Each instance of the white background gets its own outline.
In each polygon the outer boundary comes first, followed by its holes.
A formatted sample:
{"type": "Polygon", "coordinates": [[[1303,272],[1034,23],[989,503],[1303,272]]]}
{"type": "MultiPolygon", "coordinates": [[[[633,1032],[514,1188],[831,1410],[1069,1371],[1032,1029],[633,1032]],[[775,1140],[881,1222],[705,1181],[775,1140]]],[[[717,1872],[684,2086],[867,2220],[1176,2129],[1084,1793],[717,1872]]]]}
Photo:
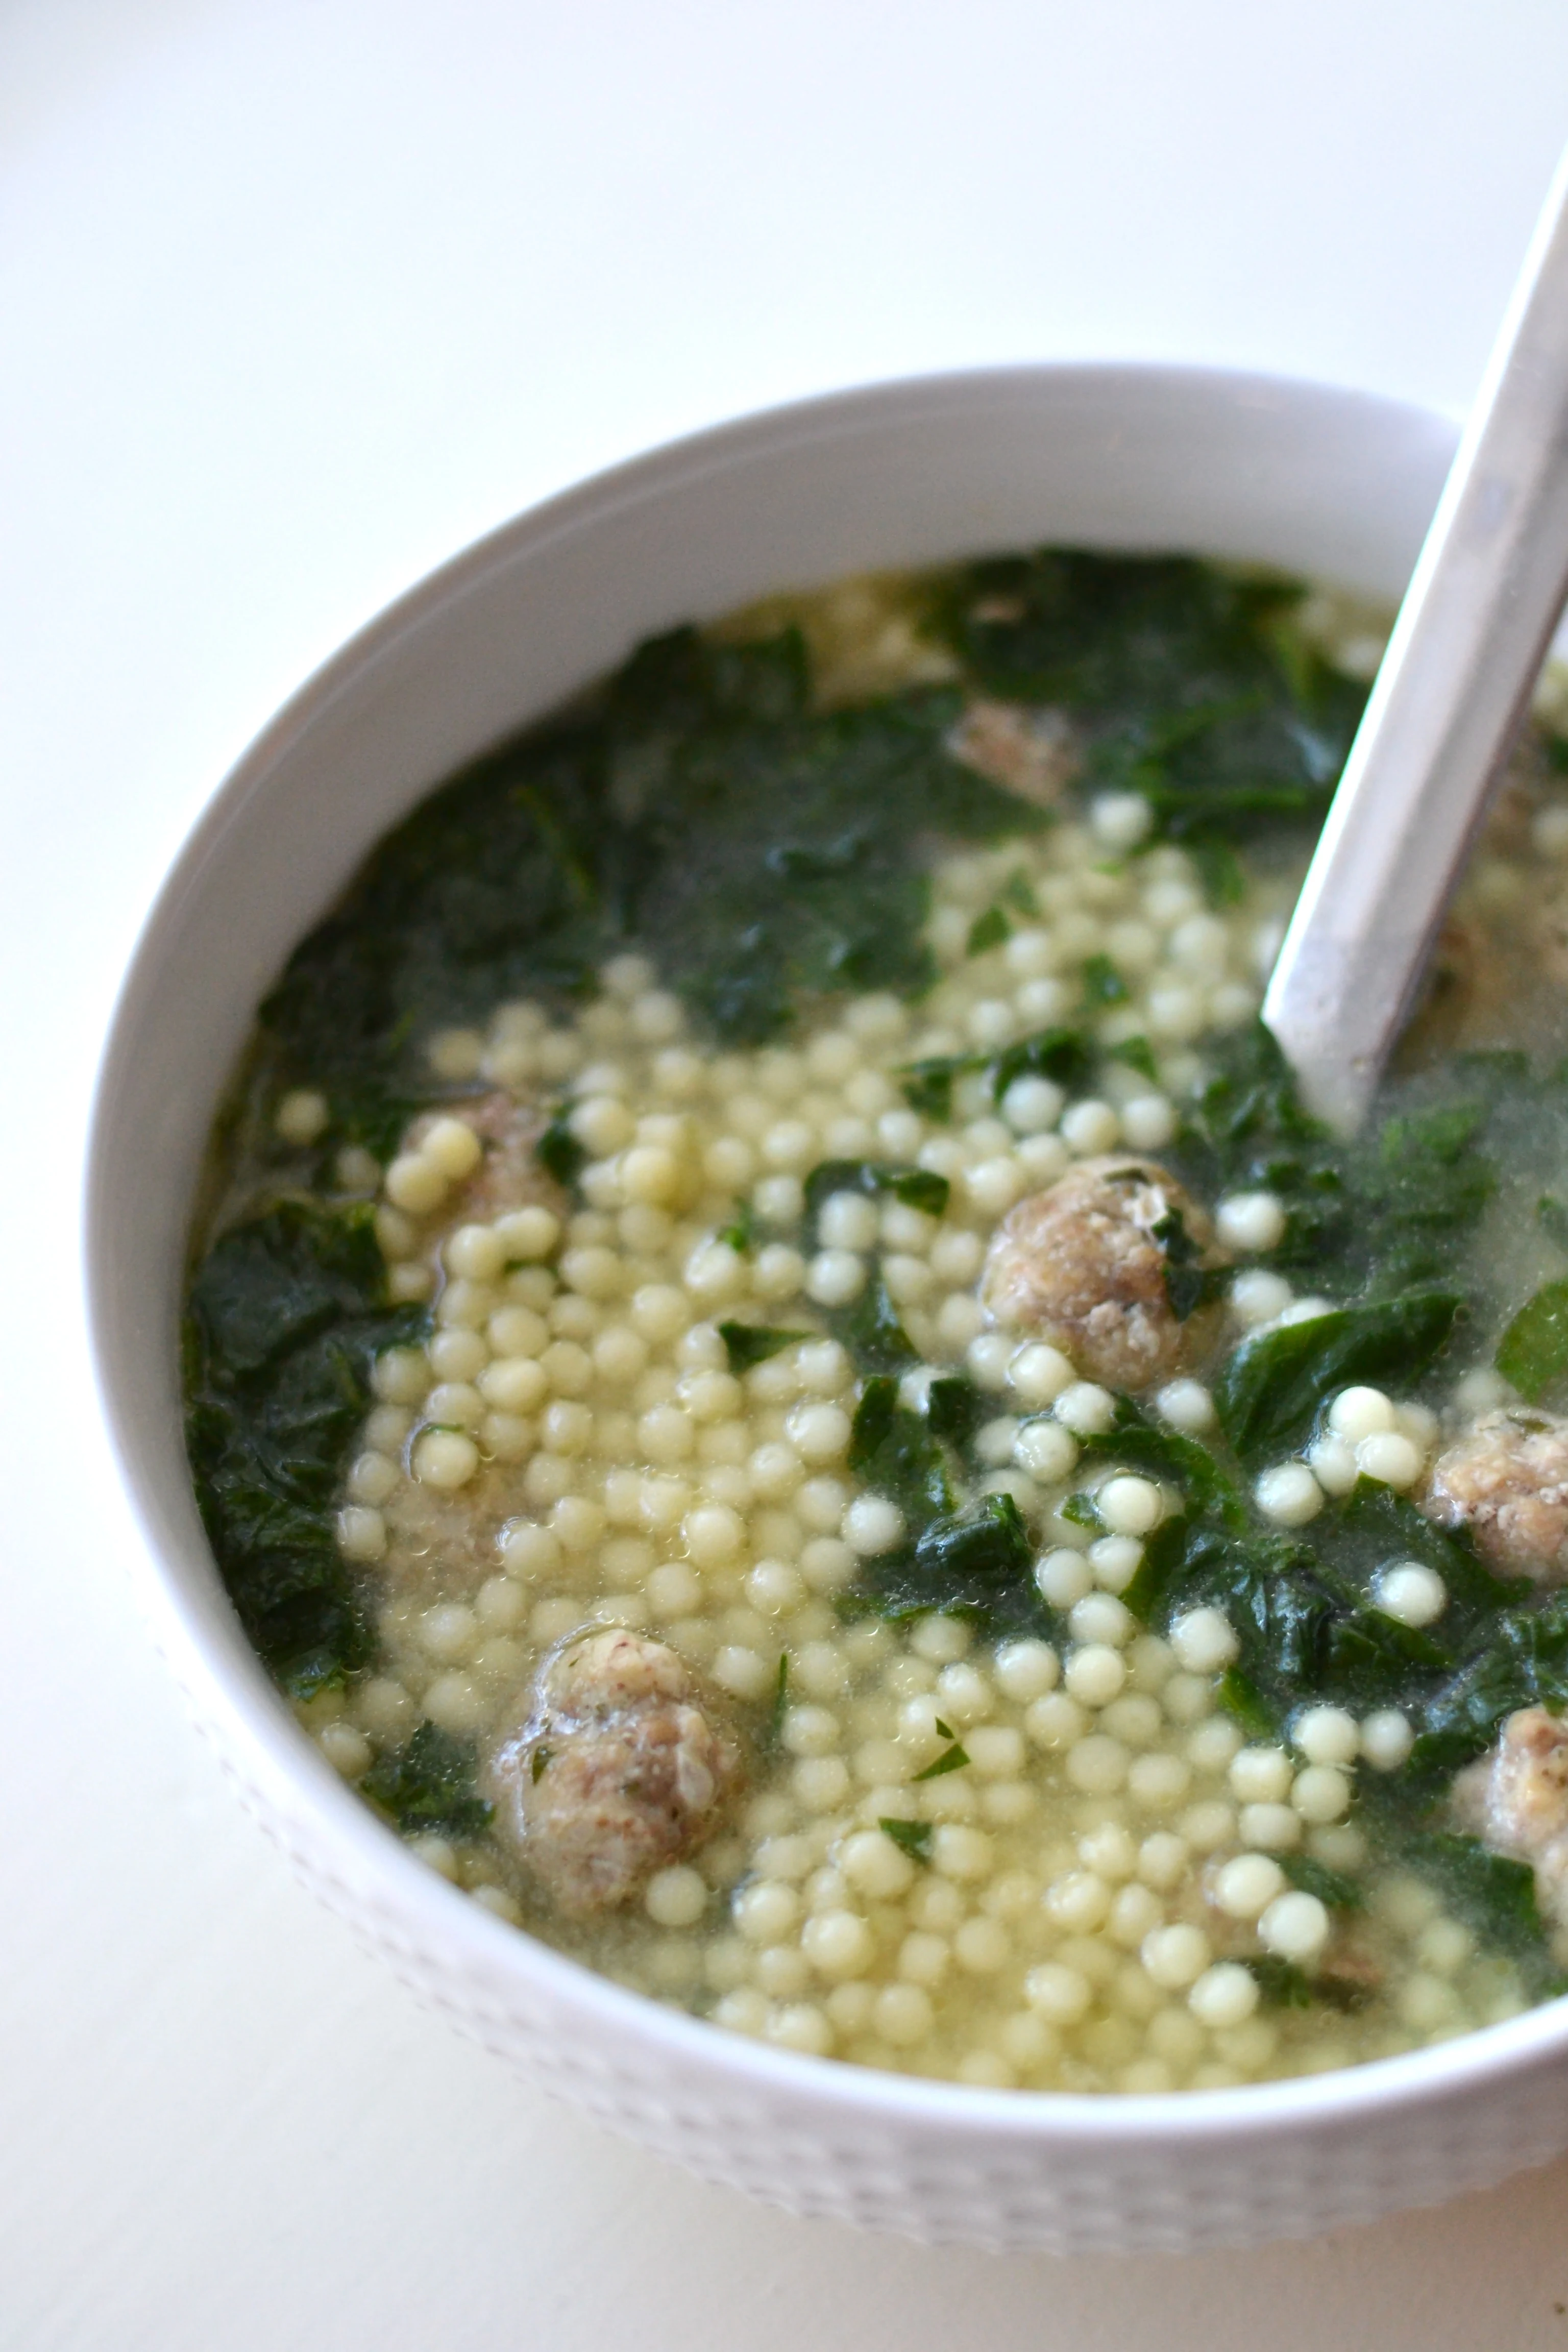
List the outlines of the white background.
{"type": "Polygon", "coordinates": [[[213,782],[279,699],[353,627],[437,560],[544,492],[668,435],[784,397],[908,370],[1060,354],[1230,361],[1351,382],[1463,410],[1568,119],[1568,10],[1560,0],[10,0],[0,7],[0,1048],[8,1062],[0,1169],[6,1294],[0,1601],[0,2343],[10,2352],[490,2352],[490,2347],[683,2352],[1231,2349],[1568,2347],[1568,2164],[1461,2206],[1312,2246],[1194,2260],[990,2260],[795,2223],[689,2181],[542,2101],[425,2015],[301,1894],[231,1801],[148,1650],[121,1577],[131,1536],[100,1432],[80,1339],[74,1223],[90,1070],[119,972],[159,877],[213,782]]]}

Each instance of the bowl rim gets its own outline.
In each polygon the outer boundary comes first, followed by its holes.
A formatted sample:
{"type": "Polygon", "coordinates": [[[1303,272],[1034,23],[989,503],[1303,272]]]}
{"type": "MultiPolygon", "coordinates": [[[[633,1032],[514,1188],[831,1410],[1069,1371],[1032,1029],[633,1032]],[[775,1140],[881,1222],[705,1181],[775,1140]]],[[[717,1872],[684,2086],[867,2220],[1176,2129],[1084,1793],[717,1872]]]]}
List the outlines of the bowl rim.
{"type": "MultiPolygon", "coordinates": [[[[597,2011],[626,2039],[658,2045],[690,2075],[730,2079],[819,2109],[825,2125],[850,2116],[971,2129],[1002,2144],[1184,2147],[1275,2139],[1310,2124],[1388,2117],[1502,2082],[1568,2048],[1568,1995],[1426,2048],[1323,2073],[1212,2089],[1149,2094],[982,2088],[799,2053],[727,2032],[629,1990],[484,1910],[418,1859],[321,1757],[254,1655],[226,1653],[164,1563],[149,1465],[112,1368],[113,1286],[105,1231],[115,1183],[104,1152],[120,1076],[153,985],[157,941],[195,894],[225,833],[293,746],[441,609],[481,588],[493,572],[619,512],[752,462],[956,407],[973,422],[984,407],[1036,401],[1046,383],[1088,394],[1139,384],[1161,394],[1205,394],[1260,405],[1334,404],[1454,441],[1454,420],[1421,404],[1322,380],[1220,366],[1123,360],[1015,363],[900,375],[767,406],[683,435],[619,461],[524,509],[421,575],[317,664],[234,760],[189,826],[137,930],[108,1023],[92,1090],[84,1165],[83,1272],[93,1371],[100,1411],[140,1539],[130,1571],[155,1641],[203,1728],[220,1715],[237,1732],[253,1769],[310,1810],[342,1858],[351,1911],[380,1880],[405,1917],[429,1912],[444,1943],[492,1985],[537,1983],[585,2018],[597,2011]]],[[[225,1599],[216,1566],[209,1570],[214,1596],[225,1599]]]]}

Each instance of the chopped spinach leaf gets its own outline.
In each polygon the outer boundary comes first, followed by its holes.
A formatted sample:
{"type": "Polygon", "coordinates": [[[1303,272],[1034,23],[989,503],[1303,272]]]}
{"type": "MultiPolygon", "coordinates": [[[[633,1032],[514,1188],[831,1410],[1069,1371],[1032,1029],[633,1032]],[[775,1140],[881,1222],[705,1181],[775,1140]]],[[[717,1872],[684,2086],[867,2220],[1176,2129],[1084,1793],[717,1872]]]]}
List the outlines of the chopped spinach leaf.
{"type": "Polygon", "coordinates": [[[972,1381],[962,1375],[948,1375],[931,1381],[927,1395],[927,1421],[932,1435],[946,1442],[961,1454],[966,1451],[982,1423],[989,1417],[986,1401],[972,1381]]]}
{"type": "Polygon", "coordinates": [[[879,1817],[878,1827],[910,1859],[922,1865],[929,1864],[935,1826],[929,1822],[906,1820],[895,1817],[879,1817]]]}
{"type": "Polygon", "coordinates": [[[558,1111],[539,1137],[534,1146],[535,1156],[545,1170],[566,1190],[573,1188],[590,1157],[587,1149],[574,1133],[570,1125],[570,1108],[568,1105],[558,1111]]]}
{"type": "Polygon", "coordinates": [[[971,1759],[959,1740],[947,1726],[939,1719],[935,1727],[939,1735],[952,1742],[932,1762],[912,1776],[912,1782],[919,1783],[942,1777],[969,1765],[971,1759]]]}
{"type": "Polygon", "coordinates": [[[1345,1308],[1258,1334],[1234,1351],[1215,1388],[1215,1402],[1226,1437],[1245,1462],[1269,1458],[1299,1443],[1332,1394],[1354,1382],[1396,1380],[1407,1389],[1431,1366],[1449,1339],[1462,1302],[1453,1291],[1430,1290],[1345,1308]]]}
{"type": "Polygon", "coordinates": [[[1568,1281],[1544,1285],[1510,1322],[1497,1348],[1496,1368],[1524,1398],[1532,1402],[1561,1382],[1568,1372],[1568,1281]]]}
{"type": "Polygon", "coordinates": [[[805,1224],[809,1245],[817,1245],[819,1215],[826,1201],[837,1194],[849,1192],[870,1198],[889,1194],[901,1202],[934,1217],[943,1214],[951,1194],[951,1181],[931,1171],[901,1163],[844,1160],[820,1162],[811,1170],[805,1181],[805,1224]]]}
{"type": "Polygon", "coordinates": [[[1159,1084],[1159,1074],[1153,1052],[1146,1037],[1140,1034],[1121,1041],[1104,1048],[1105,1058],[1132,1069],[1154,1085],[1159,1084]]]}
{"type": "Polygon", "coordinates": [[[285,1688],[301,1696],[369,1664],[374,1647],[368,1619],[334,1539],[331,1508],[371,1396],[370,1370],[382,1349],[423,1335],[425,1311],[387,1305],[384,1267],[368,1205],[333,1211],[290,1199],[219,1234],[191,1286],[185,1342],[186,1440],[196,1496],[220,1572],[250,1640],[285,1688]]]}
{"type": "Polygon", "coordinates": [[[1102,953],[1088,958],[1082,968],[1082,983],[1086,1002],[1096,1008],[1107,1008],[1127,1002],[1131,992],[1126,982],[1110,958],[1102,953]]]}
{"type": "Polygon", "coordinates": [[[853,1423],[847,1460],[850,1471],[874,1491],[893,1499],[910,1526],[921,1527],[933,1516],[952,1511],[952,1496],[942,1452],[927,1420],[899,1402],[896,1380],[887,1375],[875,1375],[866,1381],[853,1423]]]}
{"type": "Polygon", "coordinates": [[[739,1375],[797,1342],[815,1336],[807,1330],[762,1326],[725,1319],[718,1328],[731,1373],[739,1375]]]}
{"type": "Polygon", "coordinates": [[[1356,1880],[1303,1853],[1286,1852],[1276,1857],[1285,1875],[1294,1887],[1312,1895],[1331,1908],[1355,1909],[1364,1907],[1364,1895],[1356,1880]]]}
{"type": "Polygon", "coordinates": [[[766,1738],[768,1747],[777,1749],[782,1743],[784,1720],[789,1702],[789,1660],[787,1651],[781,1651],[775,1678],[768,1721],[766,1738]]]}
{"type": "Polygon", "coordinates": [[[1568,1251],[1568,1205],[1552,1194],[1544,1194],[1538,1200],[1536,1210],[1537,1220],[1556,1245],[1568,1251]]]}
{"type": "MultiPolygon", "coordinates": [[[[360,1787],[405,1833],[438,1832],[460,1838],[479,1836],[491,1821],[493,1807],[474,1793],[475,1751],[427,1719],[420,1724],[404,1748],[380,1759],[361,1780],[360,1787]]],[[[549,1750],[536,1748],[530,1766],[537,1781],[548,1761],[549,1750]]]]}
{"type": "Polygon", "coordinates": [[[975,919],[969,930],[966,947],[967,955],[973,958],[1001,944],[1011,936],[1012,927],[1005,911],[1000,905],[993,905],[975,919]]]}
{"type": "Polygon", "coordinates": [[[847,1349],[858,1370],[868,1373],[901,1372],[920,1361],[920,1354],[904,1329],[879,1270],[870,1276],[857,1299],[846,1307],[826,1310],[825,1318],[832,1333],[847,1349]]]}
{"type": "Polygon", "coordinates": [[[739,1255],[749,1255],[756,1242],[756,1221],[751,1202],[742,1200],[737,1202],[734,1215],[730,1224],[721,1230],[718,1238],[739,1255]]]}

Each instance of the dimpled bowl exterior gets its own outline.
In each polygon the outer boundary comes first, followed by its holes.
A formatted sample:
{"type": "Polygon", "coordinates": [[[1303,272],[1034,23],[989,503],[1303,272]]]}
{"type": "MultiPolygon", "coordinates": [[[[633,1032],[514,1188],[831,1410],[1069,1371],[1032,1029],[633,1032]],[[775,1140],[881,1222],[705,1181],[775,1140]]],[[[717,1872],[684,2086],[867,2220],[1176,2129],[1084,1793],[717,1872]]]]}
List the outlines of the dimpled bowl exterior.
{"type": "Polygon", "coordinates": [[[1325,2077],[1156,2099],[970,2091],[805,2058],[739,2040],[629,1994],[495,1920],[413,1859],[335,1777],[265,1681],[220,1589],[195,1509],[181,1441],[175,1339],[188,1212],[211,1116],[263,989],[379,835],[440,776],[619,660],[640,636],[789,585],[1048,540],[1264,560],[1389,598],[1403,588],[1453,448],[1452,427],[1428,414],[1343,392],[1238,374],[1135,367],[995,370],[870,389],[775,412],[686,441],[605,476],[517,520],[432,577],[358,636],[288,705],[216,794],[159,897],[125,984],[101,1078],[89,1169],[89,1282],[104,1401],[147,1540],[139,1576],[156,1640],[245,1801],[326,1902],[430,2005],[539,2084],[698,2172],[785,2207],[935,2241],[1058,2251],[1176,2249],[1303,2235],[1490,2183],[1568,2145],[1568,2009],[1562,2003],[1430,2051],[1325,2077]]]}

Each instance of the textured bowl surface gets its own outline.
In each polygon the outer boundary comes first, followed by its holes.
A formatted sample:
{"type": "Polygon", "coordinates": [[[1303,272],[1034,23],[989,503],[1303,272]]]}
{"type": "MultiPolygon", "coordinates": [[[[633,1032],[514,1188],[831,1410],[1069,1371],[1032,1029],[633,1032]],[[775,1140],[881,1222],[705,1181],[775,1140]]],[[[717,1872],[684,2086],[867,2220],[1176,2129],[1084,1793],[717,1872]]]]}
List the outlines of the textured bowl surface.
{"type": "Polygon", "coordinates": [[[194,1507],[181,1441],[175,1337],[188,1207],[213,1108],[264,987],[377,836],[440,776],[618,660],[640,636],[689,617],[710,617],[771,589],[1049,540],[1262,559],[1378,596],[1400,593],[1453,449],[1453,428],[1426,413],[1325,388],[1218,373],[1121,367],[1008,370],[900,383],[777,411],[661,450],[524,516],[430,578],[359,636],[300,692],[219,790],[163,887],[127,979],[102,1073],[89,1164],[88,1276],[105,1404],[147,1538],[141,1580],[158,1643],[247,1803],[321,1896],[433,2007],[541,2084],[697,2171],[789,2208],[930,2239],[1062,2251],[1189,2247],[1306,2234],[1492,2182],[1568,2145],[1568,2008],[1560,2003],[1439,2048],[1327,2077],[1171,2097],[1084,2097],[973,2091],[794,2056],[730,2036],[634,1997],[496,1921],[407,1854],[298,1732],[245,1643],[218,1584],[194,1507]]]}

